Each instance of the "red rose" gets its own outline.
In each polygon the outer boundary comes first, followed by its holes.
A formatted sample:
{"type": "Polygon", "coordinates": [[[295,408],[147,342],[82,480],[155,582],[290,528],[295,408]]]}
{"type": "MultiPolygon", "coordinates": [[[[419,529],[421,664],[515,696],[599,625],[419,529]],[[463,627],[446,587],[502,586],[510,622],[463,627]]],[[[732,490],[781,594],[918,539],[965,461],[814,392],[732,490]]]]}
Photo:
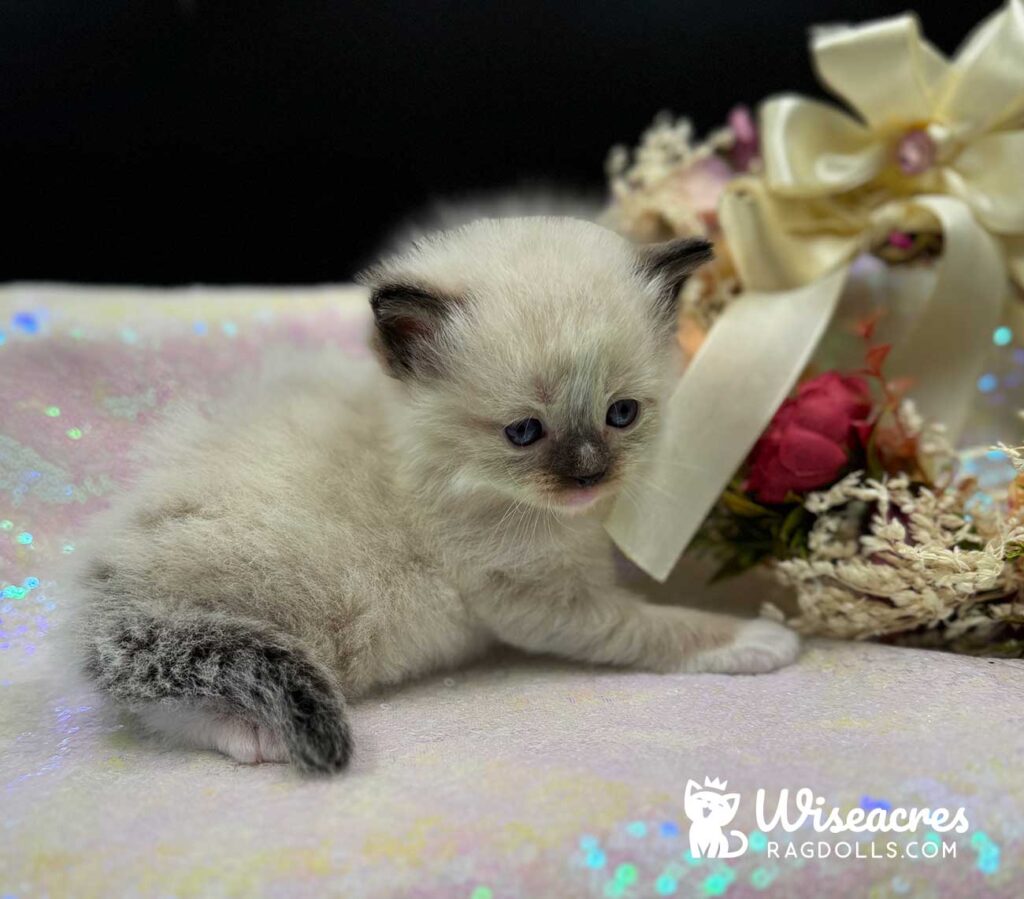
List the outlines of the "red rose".
{"type": "Polygon", "coordinates": [[[757,500],[767,503],[782,503],[790,491],[800,493],[833,483],[848,464],[860,433],[871,410],[871,400],[867,383],[861,378],[828,372],[802,384],[795,395],[784,403],[751,453],[746,488],[757,500]]]}

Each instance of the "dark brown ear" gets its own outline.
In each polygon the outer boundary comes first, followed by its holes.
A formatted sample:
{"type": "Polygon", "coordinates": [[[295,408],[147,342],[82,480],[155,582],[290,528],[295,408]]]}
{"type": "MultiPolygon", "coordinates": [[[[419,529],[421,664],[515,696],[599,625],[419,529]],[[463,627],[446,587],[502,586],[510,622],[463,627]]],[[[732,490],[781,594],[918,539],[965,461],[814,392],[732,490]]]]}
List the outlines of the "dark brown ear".
{"type": "Polygon", "coordinates": [[[459,303],[456,299],[417,286],[400,283],[384,283],[372,289],[370,302],[376,324],[374,347],[389,373],[398,378],[439,373],[442,367],[439,343],[445,323],[459,303]]]}
{"type": "Polygon", "coordinates": [[[676,316],[679,291],[694,270],[714,258],[713,246],[709,241],[699,238],[683,238],[643,247],[639,249],[641,272],[659,287],[658,313],[674,321],[676,316]]]}

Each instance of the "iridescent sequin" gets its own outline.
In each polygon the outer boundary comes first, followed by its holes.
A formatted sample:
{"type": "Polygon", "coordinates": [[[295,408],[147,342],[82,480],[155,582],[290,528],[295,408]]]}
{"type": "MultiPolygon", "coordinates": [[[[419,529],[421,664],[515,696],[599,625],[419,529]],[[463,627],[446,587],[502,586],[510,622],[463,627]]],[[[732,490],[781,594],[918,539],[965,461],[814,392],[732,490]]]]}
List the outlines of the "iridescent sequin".
{"type": "Polygon", "coordinates": [[[655,890],[658,895],[663,896],[667,896],[672,895],[676,892],[678,884],[677,880],[673,877],[667,874],[660,875],[655,884],[655,890]]]}
{"type": "Polygon", "coordinates": [[[12,319],[12,324],[17,328],[27,334],[35,334],[39,332],[40,328],[40,323],[38,317],[34,314],[30,312],[19,312],[14,315],[12,319]]]}
{"type": "Polygon", "coordinates": [[[1001,326],[994,331],[993,336],[993,342],[996,346],[1003,347],[1009,345],[1013,339],[1013,332],[1008,326],[1001,326]]]}
{"type": "Polygon", "coordinates": [[[999,846],[991,840],[989,836],[983,831],[978,831],[971,837],[971,846],[978,854],[976,865],[977,869],[988,876],[994,874],[999,870],[1001,862],[1001,854],[999,846]]]}
{"type": "Polygon", "coordinates": [[[638,874],[636,866],[630,863],[623,863],[616,868],[615,875],[615,880],[627,886],[636,882],[638,874]]]}
{"type": "Polygon", "coordinates": [[[998,386],[998,377],[992,373],[986,373],[979,377],[977,384],[979,390],[983,393],[992,393],[998,386]]]}
{"type": "Polygon", "coordinates": [[[723,870],[717,871],[706,878],[702,885],[703,892],[707,895],[712,896],[719,896],[724,894],[736,876],[734,871],[730,868],[724,868],[723,870]]]}

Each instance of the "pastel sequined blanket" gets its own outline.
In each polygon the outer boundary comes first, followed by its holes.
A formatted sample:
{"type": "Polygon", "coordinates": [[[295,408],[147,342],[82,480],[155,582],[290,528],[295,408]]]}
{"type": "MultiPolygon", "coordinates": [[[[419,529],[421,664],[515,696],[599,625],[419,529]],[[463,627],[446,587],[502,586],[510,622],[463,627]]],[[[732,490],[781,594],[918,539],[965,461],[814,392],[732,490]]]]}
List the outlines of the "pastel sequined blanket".
{"type": "Polygon", "coordinates": [[[2,897],[225,896],[463,897],[827,896],[1018,896],[1024,893],[1024,665],[877,646],[812,642],[796,666],[765,677],[665,676],[599,670],[510,655],[369,699],[352,710],[359,751],[351,772],[333,781],[302,782],[281,766],[243,767],[211,754],[170,752],[149,745],[100,709],[94,696],[66,687],[51,632],[76,600],[57,580],[58,563],[135,465],[134,448],[168,403],[185,395],[210,398],[234,377],[256,371],[267,352],[330,344],[347,353],[365,353],[365,300],[355,288],[284,290],[134,290],[15,285],[0,290],[0,893],[2,897]],[[963,834],[927,824],[909,833],[830,833],[759,826],[756,796],[803,787],[842,812],[884,815],[901,808],[962,809],[970,826],[963,834]],[[726,780],[738,804],[725,832],[738,831],[748,849],[733,858],[706,858],[691,851],[685,793],[690,779],[704,788],[705,778],[726,780]]]}

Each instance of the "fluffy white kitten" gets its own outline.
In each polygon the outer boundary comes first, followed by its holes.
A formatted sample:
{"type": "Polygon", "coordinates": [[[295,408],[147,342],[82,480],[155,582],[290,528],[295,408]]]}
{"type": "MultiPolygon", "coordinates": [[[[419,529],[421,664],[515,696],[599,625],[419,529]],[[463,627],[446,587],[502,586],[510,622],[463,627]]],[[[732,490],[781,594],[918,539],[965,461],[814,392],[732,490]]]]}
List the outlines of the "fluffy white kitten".
{"type": "Polygon", "coordinates": [[[211,422],[194,413],[167,426],[150,469],[98,527],[104,536],[76,575],[84,606],[77,630],[84,670],[114,701],[135,711],[150,729],[193,746],[215,748],[241,761],[290,761],[306,772],[334,772],[345,766],[352,751],[344,704],[373,688],[462,663],[498,643],[590,662],[660,671],[767,672],[794,659],[798,640],[783,627],[648,603],[615,583],[612,546],[600,522],[612,497],[642,473],[643,461],[677,370],[674,299],[684,278],[711,254],[704,241],[678,241],[640,250],[597,224],[561,218],[482,220],[426,239],[367,274],[380,366],[328,356],[297,361],[221,409],[211,422]]]}

